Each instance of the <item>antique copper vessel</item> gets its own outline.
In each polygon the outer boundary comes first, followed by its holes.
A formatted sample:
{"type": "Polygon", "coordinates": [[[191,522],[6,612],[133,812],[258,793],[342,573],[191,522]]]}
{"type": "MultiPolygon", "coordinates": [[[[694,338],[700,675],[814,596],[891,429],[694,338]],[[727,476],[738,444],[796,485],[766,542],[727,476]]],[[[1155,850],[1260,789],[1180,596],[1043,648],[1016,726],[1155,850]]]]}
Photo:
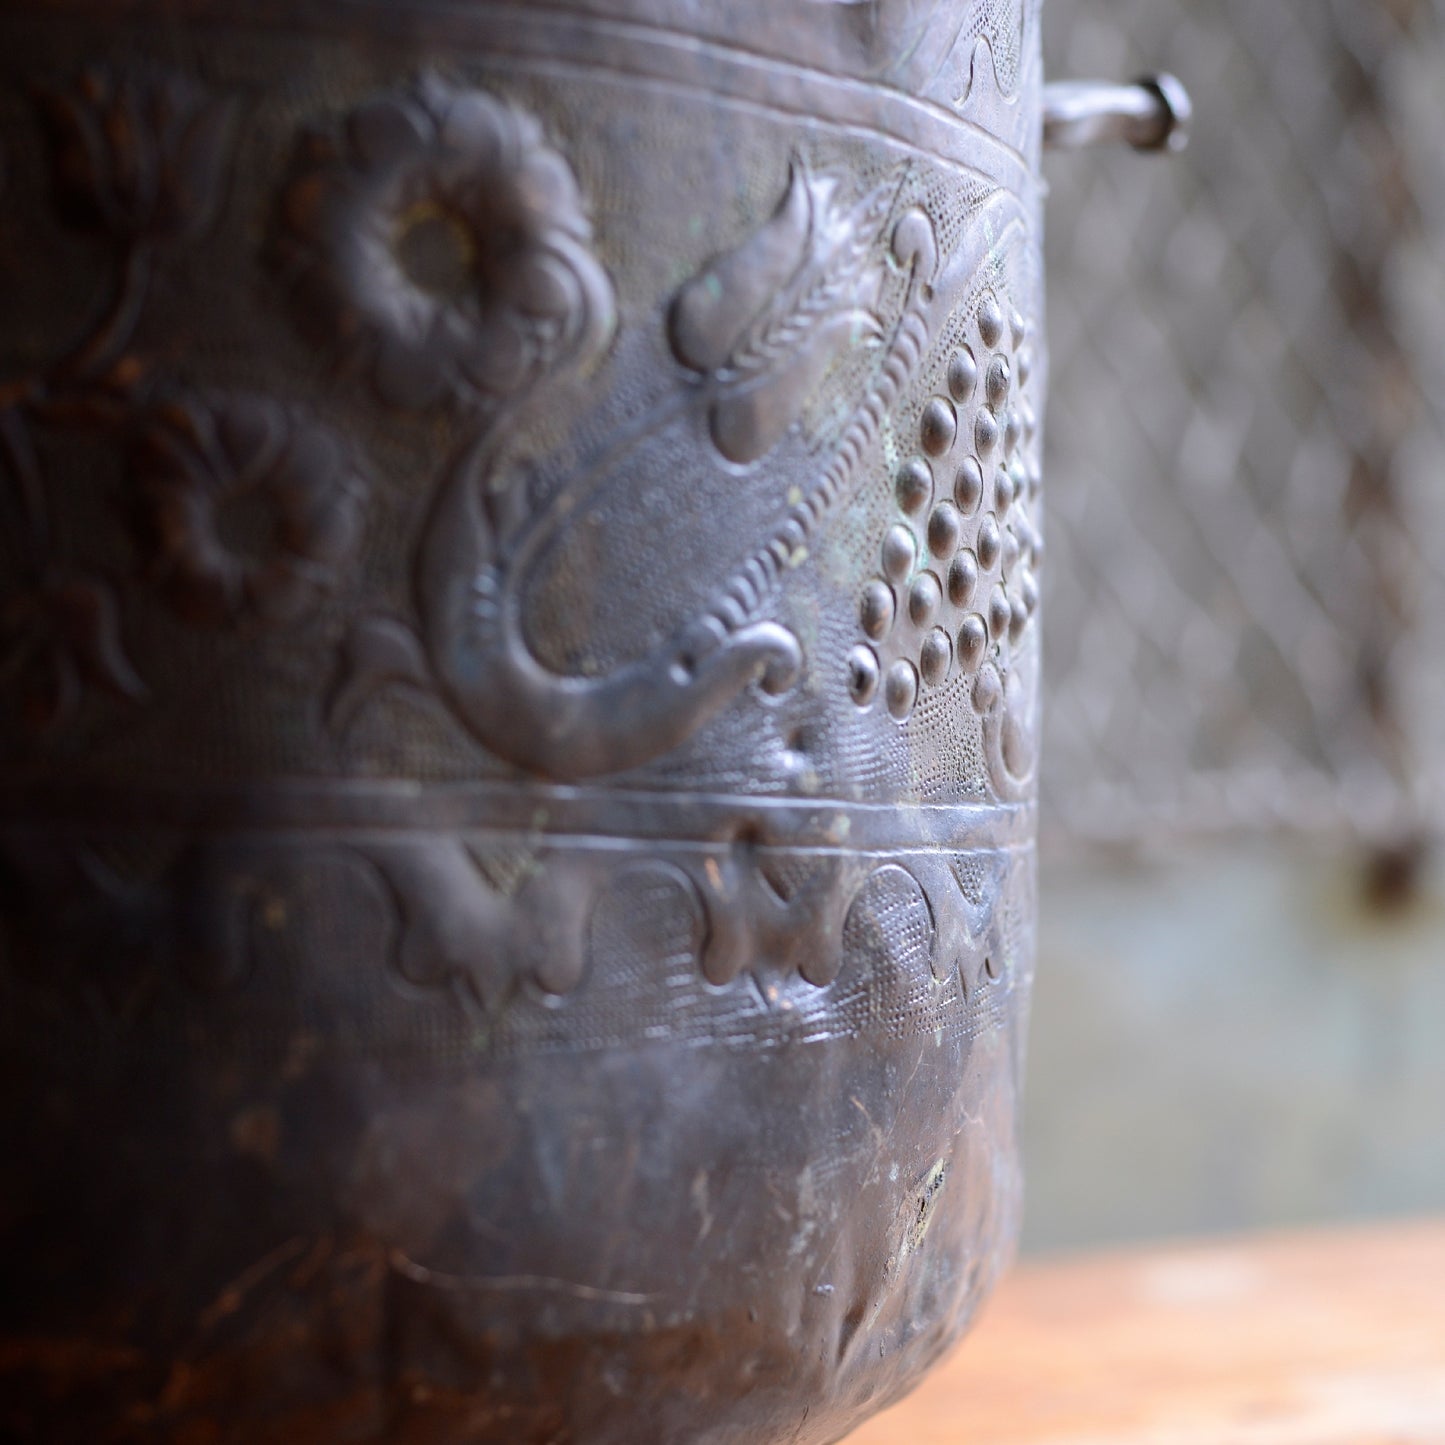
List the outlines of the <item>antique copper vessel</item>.
{"type": "MultiPolygon", "coordinates": [[[[830,1442],[909,1387],[964,1329],[1008,1256],[1019,1216],[1016,1114],[1033,947],[1043,349],[1037,177],[1044,125],[1036,0],[732,1],[263,0],[9,0],[0,7],[0,1061],[5,1185],[0,1222],[0,1436],[13,1441],[830,1442]]],[[[1159,87],[1064,96],[1050,114],[1060,138],[1167,139],[1169,99],[1159,87]]]]}

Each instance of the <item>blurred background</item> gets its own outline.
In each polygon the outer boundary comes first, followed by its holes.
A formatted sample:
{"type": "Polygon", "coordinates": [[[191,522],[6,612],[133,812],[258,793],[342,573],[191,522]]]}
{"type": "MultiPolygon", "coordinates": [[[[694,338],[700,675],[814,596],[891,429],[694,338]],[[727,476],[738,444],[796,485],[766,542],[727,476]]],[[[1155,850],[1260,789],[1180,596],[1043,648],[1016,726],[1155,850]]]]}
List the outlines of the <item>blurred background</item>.
{"type": "Polygon", "coordinates": [[[1157,166],[1111,150],[1050,159],[1049,703],[1044,776],[1043,924],[1029,1073],[1027,1250],[1445,1210],[1445,870],[1436,847],[1445,815],[1445,11],[1443,0],[1049,0],[1045,40],[1054,77],[1126,77],[1165,68],[1185,79],[1198,108],[1191,151],[1157,166]]]}

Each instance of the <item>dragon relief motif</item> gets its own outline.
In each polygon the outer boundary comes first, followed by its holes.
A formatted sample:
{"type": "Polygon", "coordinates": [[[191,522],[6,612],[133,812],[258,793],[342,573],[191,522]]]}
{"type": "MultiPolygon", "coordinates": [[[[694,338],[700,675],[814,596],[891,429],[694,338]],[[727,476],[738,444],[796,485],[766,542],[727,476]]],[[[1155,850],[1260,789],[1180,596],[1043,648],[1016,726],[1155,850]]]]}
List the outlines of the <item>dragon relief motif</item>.
{"type": "MultiPolygon", "coordinates": [[[[778,695],[795,685],[804,663],[799,638],[769,616],[789,571],[840,504],[917,374],[940,322],[940,296],[981,268],[1013,220],[1006,197],[985,205],[943,268],[932,223],[889,183],[859,195],[797,158],[773,214],[677,289],[664,320],[667,343],[688,382],[557,497],[538,502],[505,466],[503,439],[550,385],[603,364],[619,325],[612,281],[597,256],[577,179],[533,118],[488,94],[432,78],[358,106],[333,135],[308,135],[282,196],[272,257],[290,287],[302,329],[331,341],[342,364],[398,412],[453,407],[465,418],[465,440],[441,475],[415,560],[416,622],[369,616],[352,630],[331,715],[341,725],[382,685],[398,681],[432,691],[487,749],[537,775],[565,782],[626,770],[675,748],[750,685],[778,695]],[[534,654],[523,627],[527,583],[585,499],[651,463],[646,447],[678,419],[697,431],[689,456],[748,487],[769,485],[768,459],[801,431],[814,473],[709,602],[650,651],[599,675],[565,675],[534,654]],[[823,444],[811,434],[808,410],[845,359],[865,372],[823,444]]],[[[371,470],[352,442],[302,409],[264,396],[162,385],[132,351],[156,256],[205,232],[220,208],[236,109],[161,73],[87,76],[78,97],[45,96],[59,210],[69,223],[109,235],[122,258],[114,308],[91,337],[49,373],[0,392],[0,470],[35,545],[34,586],[0,606],[0,661],[26,685],[27,715],[40,727],[66,716],[85,685],[137,699],[145,689],[123,646],[117,599],[108,582],[56,567],[32,429],[83,407],[129,434],[134,542],[155,596],[192,627],[290,626],[310,615],[360,553],[371,470]],[[234,550],[220,515],[240,500],[269,527],[264,546],[234,550]]],[[[586,920],[600,879],[550,850],[529,857],[515,876],[458,835],[357,846],[352,859],[380,881],[396,912],[393,969],[410,986],[448,989],[494,1015],[523,981],[557,997],[575,990],[586,971],[586,920]]],[[[183,849],[162,877],[138,883],[85,845],[44,856],[46,890],[87,900],[74,956],[103,953],[102,937],[160,936],[166,946],[115,969],[104,987],[120,1012],[151,991],[166,959],[204,988],[235,986],[249,975],[259,917],[279,917],[294,858],[228,841],[183,849]],[[220,923],[199,935],[182,895],[209,905],[220,923]]],[[[702,856],[687,873],[707,923],[697,962],[711,985],[728,986],[759,961],[821,989],[834,981],[857,866],[830,856],[799,870],[743,839],[702,856]]]]}
{"type": "MultiPolygon", "coordinates": [[[[672,750],[751,683],[776,696],[792,688],[802,671],[802,648],[793,633],[766,615],[783,577],[838,499],[923,354],[927,336],[919,315],[938,259],[932,227],[920,211],[908,211],[886,237],[896,192],[886,186],[848,202],[836,177],[815,175],[798,161],[776,212],[736,247],[716,257],[677,293],[667,321],[674,354],[695,380],[585,474],[571,479],[563,503],[537,506],[503,478],[500,432],[552,380],[599,362],[611,333],[594,319],[615,312],[610,280],[590,252],[579,251],[580,213],[556,208],[577,195],[574,180],[551,189],[552,230],[540,215],[530,225],[551,269],[569,273],[553,294],[571,297],[579,316],[548,315],[549,334],[574,337],[572,345],[523,348],[549,362],[525,396],[476,394],[475,422],[440,485],[415,566],[418,629],[392,618],[369,617],[354,629],[330,715],[342,727],[381,685],[399,681],[437,694],[488,750],[539,776],[566,782],[626,770],[672,750]],[[839,356],[865,346],[882,352],[870,389],[843,429],[831,461],[704,609],[680,623],[660,645],[597,675],[565,675],[539,660],[526,638],[523,595],[540,561],[587,499],[625,473],[647,468],[647,441],[680,411],[704,414],[716,457],[696,447],[697,464],[746,469],[766,481],[759,465],[793,428],[839,356]],[[909,279],[902,315],[890,331],[879,317],[879,294],[890,264],[909,279]],[[568,237],[569,246],[547,246],[553,230],[568,237]]],[[[539,132],[514,124],[516,166],[538,168],[539,132]]],[[[475,314],[494,315],[499,304],[483,298],[475,314]]],[[[478,272],[473,283],[483,291],[492,281],[478,272]]],[[[550,174],[563,163],[548,150],[550,174]]]]}

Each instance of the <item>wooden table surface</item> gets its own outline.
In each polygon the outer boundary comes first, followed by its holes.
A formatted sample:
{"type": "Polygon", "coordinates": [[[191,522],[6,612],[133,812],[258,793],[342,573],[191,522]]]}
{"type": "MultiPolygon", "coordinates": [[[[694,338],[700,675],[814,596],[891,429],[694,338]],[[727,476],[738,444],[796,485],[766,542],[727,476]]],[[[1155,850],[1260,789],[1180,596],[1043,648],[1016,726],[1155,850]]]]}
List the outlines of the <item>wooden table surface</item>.
{"type": "Polygon", "coordinates": [[[1021,1266],[1001,1287],[972,1336],[914,1395],[849,1438],[848,1445],[1317,1445],[1445,1445],[1445,1221],[1242,1240],[1218,1245],[1127,1252],[1021,1266]]]}

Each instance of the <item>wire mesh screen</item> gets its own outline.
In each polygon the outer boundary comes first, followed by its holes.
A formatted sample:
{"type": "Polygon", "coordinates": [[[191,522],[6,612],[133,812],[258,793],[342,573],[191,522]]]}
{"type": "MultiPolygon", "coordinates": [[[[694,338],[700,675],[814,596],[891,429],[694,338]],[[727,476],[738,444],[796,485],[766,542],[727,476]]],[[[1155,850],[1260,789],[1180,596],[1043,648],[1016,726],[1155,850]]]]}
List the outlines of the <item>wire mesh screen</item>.
{"type": "Polygon", "coordinates": [[[1044,786],[1046,835],[1061,841],[1242,830],[1347,828],[1379,842],[1415,835],[1439,808],[1445,756],[1445,460],[1437,401],[1445,392],[1445,161],[1445,57],[1438,0],[1049,0],[1045,40],[1054,77],[1125,76],[1168,68],[1187,81],[1198,111],[1190,153],[1154,167],[1125,151],[1061,156],[1049,160],[1051,312],[1049,714],[1044,786]]]}

